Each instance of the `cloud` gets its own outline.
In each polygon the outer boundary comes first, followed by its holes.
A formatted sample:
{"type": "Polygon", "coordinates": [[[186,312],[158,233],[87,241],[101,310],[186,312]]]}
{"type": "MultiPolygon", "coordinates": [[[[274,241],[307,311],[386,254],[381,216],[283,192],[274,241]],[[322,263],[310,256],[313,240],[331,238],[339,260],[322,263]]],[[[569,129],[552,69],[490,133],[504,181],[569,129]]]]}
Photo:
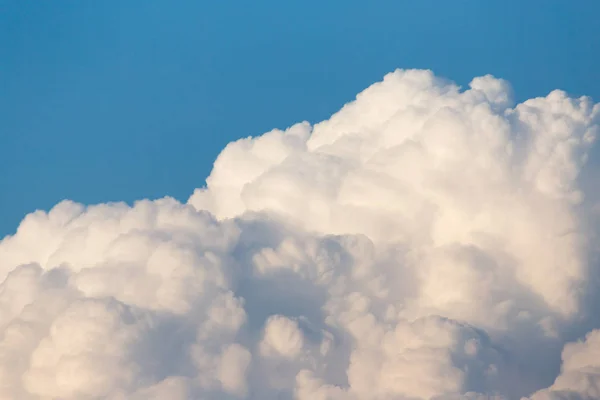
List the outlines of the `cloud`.
{"type": "Polygon", "coordinates": [[[584,340],[566,345],[562,353],[562,371],[550,388],[539,391],[532,396],[532,400],[555,399],[593,399],[600,398],[600,330],[594,330],[587,334],[584,340]]]}
{"type": "Polygon", "coordinates": [[[514,105],[508,83],[490,76],[475,78],[466,90],[425,70],[397,70],[365,90],[329,119],[313,126],[305,123],[232,142],[219,155],[204,188],[196,189],[185,205],[171,198],[86,206],[65,200],[48,212],[37,211],[25,217],[15,234],[0,241],[0,399],[39,399],[366,399],[583,399],[600,397],[598,310],[597,193],[581,180],[591,165],[586,162],[600,125],[600,107],[587,98],[575,99],[560,91],[514,105]]]}

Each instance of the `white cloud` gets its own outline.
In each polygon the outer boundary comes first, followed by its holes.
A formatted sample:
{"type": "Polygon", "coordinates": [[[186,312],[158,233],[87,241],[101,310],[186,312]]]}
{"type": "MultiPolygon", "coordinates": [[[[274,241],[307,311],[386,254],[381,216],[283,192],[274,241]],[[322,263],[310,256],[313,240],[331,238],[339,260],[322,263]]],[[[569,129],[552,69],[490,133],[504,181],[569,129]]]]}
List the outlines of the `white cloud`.
{"type": "Polygon", "coordinates": [[[280,356],[287,358],[296,358],[300,353],[304,344],[304,337],[296,322],[282,316],[277,315],[269,318],[265,325],[263,341],[261,343],[262,349],[262,353],[267,356],[271,355],[280,356]]]}
{"type": "Polygon", "coordinates": [[[131,207],[120,203],[84,206],[66,200],[47,213],[39,211],[26,217],[15,234],[0,241],[0,398],[13,399],[283,399],[512,399],[530,395],[534,399],[599,398],[598,331],[591,331],[584,343],[575,340],[600,325],[597,315],[596,209],[593,188],[580,182],[600,121],[600,107],[586,98],[572,99],[560,91],[513,106],[509,84],[490,76],[475,78],[465,91],[427,71],[398,70],[364,91],[331,118],[313,126],[306,123],[230,143],[218,157],[205,188],[197,189],[185,205],[172,199],[142,200],[131,207]]]}
{"type": "Polygon", "coordinates": [[[564,349],[562,355],[562,365],[561,372],[551,387],[540,391],[532,396],[532,400],[555,399],[595,399],[600,398],[600,330],[594,330],[587,334],[585,340],[567,344],[564,349]]]}

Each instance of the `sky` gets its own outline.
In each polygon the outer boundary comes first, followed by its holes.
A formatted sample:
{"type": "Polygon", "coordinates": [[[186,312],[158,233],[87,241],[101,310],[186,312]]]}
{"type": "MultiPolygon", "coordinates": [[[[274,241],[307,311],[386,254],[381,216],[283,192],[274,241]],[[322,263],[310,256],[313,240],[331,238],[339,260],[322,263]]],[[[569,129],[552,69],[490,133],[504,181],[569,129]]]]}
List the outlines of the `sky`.
{"type": "Polygon", "coordinates": [[[166,2],[0,2],[1,74],[0,102],[0,314],[0,399],[129,400],[588,400],[600,398],[600,127],[598,2],[545,1],[543,9],[528,2],[457,1],[308,3],[258,2],[244,7],[236,3],[166,2]]]}
{"type": "Polygon", "coordinates": [[[396,68],[425,68],[465,86],[473,76],[491,74],[510,81],[517,100],[544,95],[558,87],[572,93],[600,98],[600,25],[596,22],[600,7],[594,0],[530,2],[514,1],[338,1],[178,2],[177,6],[156,0],[140,2],[102,1],[27,2],[4,0],[0,2],[0,236],[14,232],[24,215],[37,209],[48,209],[66,197],[86,204],[167,196],[186,199],[194,188],[202,186],[219,151],[231,140],[261,133],[305,120],[312,122],[324,120],[362,90],[396,68]]]}

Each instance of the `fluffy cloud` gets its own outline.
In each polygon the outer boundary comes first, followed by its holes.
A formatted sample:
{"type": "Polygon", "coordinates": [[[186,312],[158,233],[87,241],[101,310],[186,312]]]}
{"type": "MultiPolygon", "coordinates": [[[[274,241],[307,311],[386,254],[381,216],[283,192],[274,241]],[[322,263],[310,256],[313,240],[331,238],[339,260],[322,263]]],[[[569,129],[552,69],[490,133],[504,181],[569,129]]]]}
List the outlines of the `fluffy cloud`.
{"type": "Polygon", "coordinates": [[[574,99],[559,91],[514,106],[508,83],[490,76],[475,78],[466,91],[428,71],[397,70],[367,89],[329,119],[313,126],[305,123],[230,143],[218,157],[204,188],[196,189],[186,205],[169,198],[139,201],[132,206],[119,203],[84,206],[66,200],[47,212],[33,212],[0,245],[0,393],[2,399],[326,399],[535,399],[583,399],[600,398],[600,340],[597,301],[597,193],[581,179],[593,165],[586,163],[600,124],[600,107],[587,98],[574,99]]]}

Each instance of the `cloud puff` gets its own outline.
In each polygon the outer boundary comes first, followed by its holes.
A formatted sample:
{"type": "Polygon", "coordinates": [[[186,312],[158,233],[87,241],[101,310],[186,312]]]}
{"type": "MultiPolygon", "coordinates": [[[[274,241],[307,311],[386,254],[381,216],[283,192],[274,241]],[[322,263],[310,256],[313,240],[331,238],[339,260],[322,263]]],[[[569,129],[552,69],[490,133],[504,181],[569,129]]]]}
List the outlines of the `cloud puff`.
{"type": "Polygon", "coordinates": [[[204,188],[196,189],[186,205],[170,198],[88,206],[64,201],[48,212],[33,212],[0,245],[0,398],[13,399],[354,399],[571,399],[600,398],[599,341],[597,303],[597,193],[582,181],[600,121],[600,107],[587,98],[572,99],[561,90],[514,106],[508,83],[490,76],[477,77],[466,90],[427,71],[397,70],[367,89],[329,119],[313,126],[305,123],[230,143],[218,157],[204,188]]]}

